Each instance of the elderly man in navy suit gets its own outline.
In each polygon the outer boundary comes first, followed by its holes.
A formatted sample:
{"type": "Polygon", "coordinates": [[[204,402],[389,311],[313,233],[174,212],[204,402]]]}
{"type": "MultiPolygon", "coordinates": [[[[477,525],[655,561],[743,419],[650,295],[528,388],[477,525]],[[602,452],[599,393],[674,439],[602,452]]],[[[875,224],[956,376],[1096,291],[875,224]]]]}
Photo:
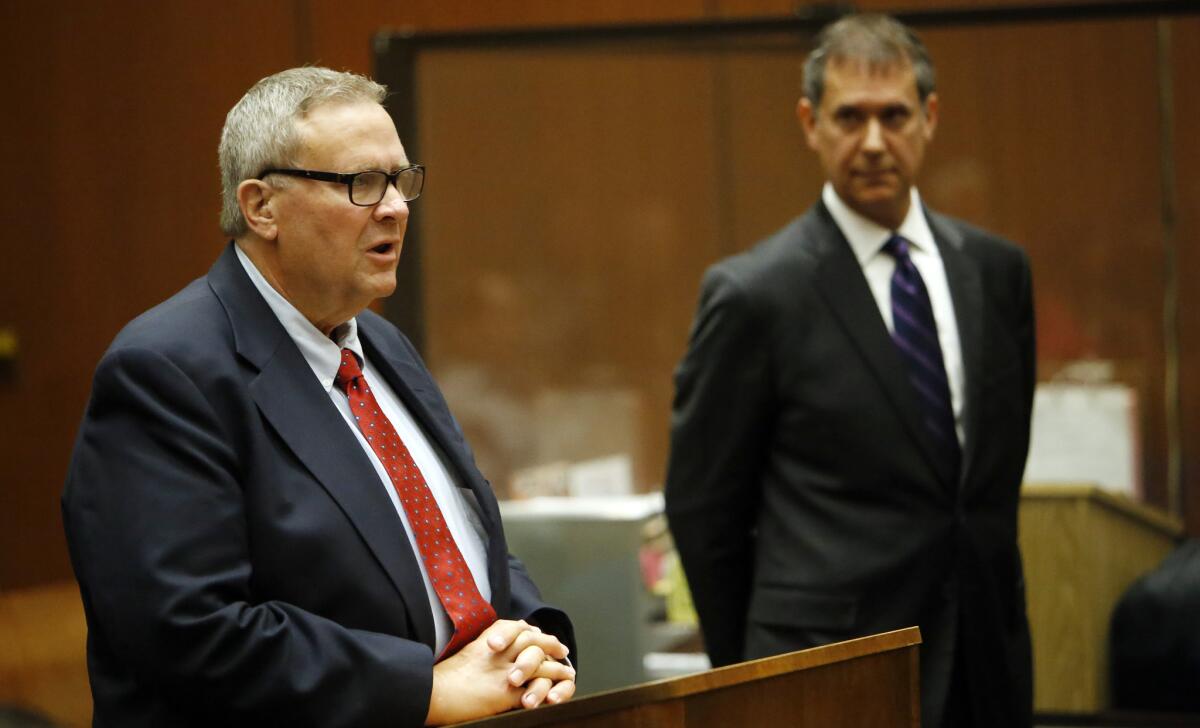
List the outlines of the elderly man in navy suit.
{"type": "Polygon", "coordinates": [[[571,623],[563,613],[543,603],[521,563],[508,553],[496,502],[434,381],[406,337],[366,306],[393,291],[411,202],[421,193],[425,170],[409,160],[382,101],[386,89],[363,76],[303,67],[263,78],[229,112],[218,149],[223,179],[222,231],[232,239],[207,275],[128,324],[98,365],[63,496],[65,527],[89,625],[88,658],[97,726],[221,725],[412,726],[453,722],[570,698],[574,694],[571,623]]]}
{"type": "Polygon", "coordinates": [[[804,94],[796,110],[804,133],[829,178],[821,197],[806,213],[749,251],[714,265],[706,274],[688,351],[677,371],[671,451],[666,488],[667,509],[712,661],[723,664],[914,625],[921,628],[922,726],[938,728],[1029,726],[1032,714],[1030,648],[1021,560],[1017,542],[1017,499],[1027,452],[1034,377],[1034,327],[1030,270],[1025,253],[1011,243],[925,207],[914,183],[939,118],[932,63],[916,34],[887,16],[864,15],[845,18],[823,31],[805,66],[804,94]]]}

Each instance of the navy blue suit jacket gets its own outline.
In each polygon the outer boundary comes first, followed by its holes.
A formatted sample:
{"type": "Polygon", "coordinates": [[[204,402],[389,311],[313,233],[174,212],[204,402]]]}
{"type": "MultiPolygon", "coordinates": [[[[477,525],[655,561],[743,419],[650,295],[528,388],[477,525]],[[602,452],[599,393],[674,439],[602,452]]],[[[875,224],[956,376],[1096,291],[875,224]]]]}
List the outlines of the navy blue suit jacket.
{"type": "MultiPolygon", "coordinates": [[[[424,723],[431,686],[435,631],[428,598],[410,542],[373,466],[289,336],[247,276],[230,245],[207,275],[132,322],[118,335],[98,366],[63,495],[64,522],[89,626],[88,657],[97,726],[221,725],[414,726],[424,723]]],[[[496,501],[431,376],[404,335],[369,310],[357,316],[365,353],[405,403],[463,487],[472,492],[488,534],[487,553],[493,605],[501,618],[532,620],[576,650],[566,615],[545,605],[520,562],[508,554],[496,501]]]]}

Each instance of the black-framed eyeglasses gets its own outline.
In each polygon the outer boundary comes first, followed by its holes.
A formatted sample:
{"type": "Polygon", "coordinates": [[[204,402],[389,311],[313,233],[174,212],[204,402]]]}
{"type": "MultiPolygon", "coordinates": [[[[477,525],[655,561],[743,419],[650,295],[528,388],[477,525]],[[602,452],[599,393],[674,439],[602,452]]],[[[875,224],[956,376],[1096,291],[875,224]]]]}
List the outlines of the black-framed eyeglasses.
{"type": "Polygon", "coordinates": [[[350,201],[353,205],[368,207],[378,204],[384,197],[389,184],[394,185],[405,201],[412,201],[418,198],[422,192],[425,174],[424,165],[413,164],[391,173],[374,170],[352,173],[340,173],[284,168],[273,168],[264,170],[257,179],[262,179],[271,174],[279,174],[342,184],[346,184],[350,201]]]}

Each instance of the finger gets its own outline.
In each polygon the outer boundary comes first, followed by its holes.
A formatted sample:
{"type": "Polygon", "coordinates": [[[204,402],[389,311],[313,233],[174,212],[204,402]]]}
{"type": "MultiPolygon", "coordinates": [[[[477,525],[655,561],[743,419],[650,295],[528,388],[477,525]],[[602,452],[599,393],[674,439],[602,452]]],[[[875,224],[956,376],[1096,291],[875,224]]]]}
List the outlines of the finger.
{"type": "Polygon", "coordinates": [[[524,708],[535,708],[545,700],[548,693],[552,688],[553,684],[551,680],[544,678],[538,678],[529,682],[526,691],[522,697],[521,703],[524,708]]]}
{"type": "Polygon", "coordinates": [[[575,677],[575,669],[569,665],[552,660],[545,660],[538,666],[537,670],[532,673],[531,677],[536,678],[547,678],[555,682],[566,680],[574,681],[575,677]]]}
{"type": "Polygon", "coordinates": [[[514,662],[514,667],[509,674],[509,681],[512,685],[517,686],[524,684],[538,669],[546,659],[546,655],[540,648],[535,645],[526,648],[517,657],[514,662]]]}
{"type": "Polygon", "coordinates": [[[532,627],[518,635],[513,639],[506,652],[507,659],[515,660],[517,655],[530,646],[539,646],[545,654],[554,659],[564,659],[569,653],[569,649],[554,636],[537,631],[532,627]]]}
{"type": "Polygon", "coordinates": [[[553,686],[547,694],[545,699],[548,703],[553,704],[562,703],[572,698],[575,693],[576,686],[573,678],[569,680],[560,681],[553,686]]]}
{"type": "Polygon", "coordinates": [[[509,649],[512,644],[520,635],[529,630],[530,626],[522,620],[497,620],[485,630],[481,636],[486,636],[486,643],[493,652],[502,653],[509,649]]]}

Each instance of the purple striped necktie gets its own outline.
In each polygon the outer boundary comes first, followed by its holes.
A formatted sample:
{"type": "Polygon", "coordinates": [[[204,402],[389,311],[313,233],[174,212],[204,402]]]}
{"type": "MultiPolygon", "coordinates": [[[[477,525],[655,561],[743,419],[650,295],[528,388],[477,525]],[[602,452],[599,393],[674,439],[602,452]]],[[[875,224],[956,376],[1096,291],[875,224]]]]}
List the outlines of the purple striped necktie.
{"type": "Polygon", "coordinates": [[[897,234],[892,234],[882,249],[896,261],[890,287],[893,318],[893,341],[906,365],[923,421],[931,436],[940,458],[957,479],[961,455],[957,436],[950,392],[935,319],[926,287],[909,254],[911,243],[897,234]]]}

